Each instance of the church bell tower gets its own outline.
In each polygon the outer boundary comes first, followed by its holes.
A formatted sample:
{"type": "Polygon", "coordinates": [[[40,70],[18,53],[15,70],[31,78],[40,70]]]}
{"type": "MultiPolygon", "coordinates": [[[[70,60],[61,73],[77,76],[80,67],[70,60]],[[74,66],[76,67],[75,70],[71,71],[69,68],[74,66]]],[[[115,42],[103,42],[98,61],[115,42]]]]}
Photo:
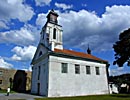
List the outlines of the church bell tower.
{"type": "Polygon", "coordinates": [[[58,24],[58,19],[57,21],[58,15],[55,11],[54,13],[54,10],[51,10],[47,16],[47,21],[43,28],[42,29],[41,34],[40,32],[41,36],[40,43],[43,43],[44,45],[45,46],[53,51],[54,51],[55,48],[59,49],[63,49],[62,40],[62,35],[63,29],[62,31],[62,26],[58,24]]]}

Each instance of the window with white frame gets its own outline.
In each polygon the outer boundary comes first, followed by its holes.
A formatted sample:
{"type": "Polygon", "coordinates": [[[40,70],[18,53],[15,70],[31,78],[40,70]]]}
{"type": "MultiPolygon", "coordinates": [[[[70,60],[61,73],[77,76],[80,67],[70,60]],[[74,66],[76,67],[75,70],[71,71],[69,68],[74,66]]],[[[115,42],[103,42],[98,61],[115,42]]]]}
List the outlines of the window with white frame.
{"type": "Polygon", "coordinates": [[[68,64],[66,63],[61,63],[61,72],[64,73],[68,73],[68,64]]]}
{"type": "Polygon", "coordinates": [[[75,65],[75,74],[80,74],[80,65],[76,64],[75,65]]]}

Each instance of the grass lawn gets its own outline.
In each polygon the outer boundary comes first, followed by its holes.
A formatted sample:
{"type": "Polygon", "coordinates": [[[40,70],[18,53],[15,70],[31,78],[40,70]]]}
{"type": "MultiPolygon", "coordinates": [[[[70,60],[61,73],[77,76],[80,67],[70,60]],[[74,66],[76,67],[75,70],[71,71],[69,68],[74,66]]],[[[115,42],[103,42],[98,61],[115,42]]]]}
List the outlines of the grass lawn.
{"type": "MultiPolygon", "coordinates": [[[[0,93],[7,93],[7,90],[0,90],[0,93]]],[[[11,93],[17,93],[15,91],[11,91],[11,93]]]]}
{"type": "Polygon", "coordinates": [[[128,94],[115,94],[113,95],[96,95],[88,96],[84,96],[70,97],[66,97],[52,98],[37,98],[34,100],[130,100],[130,94],[126,95],[128,94]]]}
{"type": "Polygon", "coordinates": [[[27,100],[25,99],[7,99],[10,100],[27,100]]]}

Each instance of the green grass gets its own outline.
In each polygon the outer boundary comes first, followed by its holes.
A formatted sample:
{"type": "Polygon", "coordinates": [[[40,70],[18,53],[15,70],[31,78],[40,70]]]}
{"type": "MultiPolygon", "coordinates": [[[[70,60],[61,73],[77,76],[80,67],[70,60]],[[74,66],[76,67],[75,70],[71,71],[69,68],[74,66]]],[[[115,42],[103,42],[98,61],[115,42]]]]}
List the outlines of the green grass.
{"type": "MultiPolygon", "coordinates": [[[[7,93],[7,90],[0,90],[0,93],[7,93]]],[[[11,93],[17,93],[15,91],[11,91],[11,93]]]]}
{"type": "Polygon", "coordinates": [[[25,99],[7,99],[10,100],[27,100],[25,99]]]}
{"type": "Polygon", "coordinates": [[[118,94],[114,95],[98,95],[84,96],[70,97],[66,97],[52,98],[37,98],[34,100],[130,100],[130,94],[126,95],[127,94],[118,94]]]}

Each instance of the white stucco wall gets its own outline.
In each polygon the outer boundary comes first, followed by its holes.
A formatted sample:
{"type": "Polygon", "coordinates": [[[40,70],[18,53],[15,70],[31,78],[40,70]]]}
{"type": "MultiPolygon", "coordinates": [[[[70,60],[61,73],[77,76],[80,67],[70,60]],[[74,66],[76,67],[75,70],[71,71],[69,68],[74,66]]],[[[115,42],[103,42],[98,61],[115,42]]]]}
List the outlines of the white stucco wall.
{"type": "Polygon", "coordinates": [[[52,97],[67,96],[74,96],[83,95],[100,94],[107,94],[109,93],[108,90],[107,76],[106,71],[106,66],[107,65],[98,63],[85,61],[71,59],[58,57],[50,56],[49,59],[49,80],[48,93],[48,97],[52,97]],[[61,73],[61,63],[68,63],[68,73],[61,73]],[[80,66],[80,74],[75,74],[75,64],[79,64],[80,66]],[[86,65],[89,65],[91,68],[91,73],[90,75],[86,74],[86,65]],[[96,75],[95,68],[96,67],[100,67],[100,75],[96,75]]]}
{"type": "Polygon", "coordinates": [[[54,51],[54,48],[61,49],[63,49],[62,40],[62,33],[63,31],[61,26],[50,23],[47,23],[46,29],[46,33],[49,34],[49,43],[54,43],[54,46],[51,46],[51,50],[54,51]],[[55,27],[56,31],[56,39],[53,39],[53,33],[55,27]]]}
{"type": "Polygon", "coordinates": [[[46,59],[43,59],[37,63],[33,65],[32,78],[32,84],[31,93],[36,94],[38,94],[38,82],[40,85],[39,95],[47,96],[48,94],[48,57],[44,58],[46,59]],[[38,71],[39,73],[38,69],[39,71],[38,67],[40,66],[40,72],[39,76],[40,75],[38,80],[38,71]]]}
{"type": "Polygon", "coordinates": [[[36,81],[37,77],[37,70],[36,66],[31,66],[33,67],[32,72],[32,76],[31,89],[31,93],[36,94],[37,94],[37,79],[36,81]]]}

